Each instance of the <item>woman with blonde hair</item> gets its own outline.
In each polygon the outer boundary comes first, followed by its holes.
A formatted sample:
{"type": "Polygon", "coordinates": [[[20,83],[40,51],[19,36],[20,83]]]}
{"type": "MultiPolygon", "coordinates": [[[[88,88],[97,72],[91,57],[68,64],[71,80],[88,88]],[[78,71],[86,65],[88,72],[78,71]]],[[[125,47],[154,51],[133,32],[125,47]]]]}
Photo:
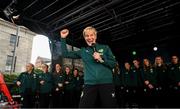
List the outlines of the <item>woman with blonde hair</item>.
{"type": "Polygon", "coordinates": [[[156,95],[157,79],[157,74],[154,69],[154,68],[151,63],[149,59],[145,58],[144,60],[143,58],[143,66],[144,78],[145,90],[144,88],[145,93],[146,101],[147,104],[145,104],[149,107],[155,107],[156,103],[156,97],[155,99],[156,95]]]}
{"type": "Polygon", "coordinates": [[[90,26],[86,27],[83,31],[83,36],[87,44],[87,47],[83,47],[79,50],[77,51],[73,51],[69,52],[67,49],[66,44],[66,38],[69,34],[69,30],[65,29],[64,28],[61,32],[60,30],[61,39],[62,55],[67,58],[79,59],[82,58],[84,69],[84,89],[81,98],[79,106],[81,108],[90,108],[96,107],[95,104],[96,99],[98,96],[101,101],[101,107],[116,107],[115,90],[113,85],[113,81],[112,70],[115,66],[116,65],[116,61],[114,56],[111,50],[108,45],[104,45],[97,43],[96,44],[97,37],[97,33],[96,29],[90,26]]]}

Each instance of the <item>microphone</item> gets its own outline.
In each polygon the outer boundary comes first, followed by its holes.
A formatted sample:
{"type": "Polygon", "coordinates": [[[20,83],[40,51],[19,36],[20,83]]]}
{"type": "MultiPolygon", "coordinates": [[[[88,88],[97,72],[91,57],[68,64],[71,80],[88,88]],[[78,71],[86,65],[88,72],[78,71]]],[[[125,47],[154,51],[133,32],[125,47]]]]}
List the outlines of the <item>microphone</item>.
{"type": "MultiPolygon", "coordinates": [[[[92,46],[90,47],[92,47],[94,52],[98,52],[98,49],[97,51],[95,44],[96,46],[96,43],[92,43],[92,46]]],[[[96,63],[97,62],[103,63],[105,61],[103,59],[99,60],[96,59],[96,63]]]]}
{"type": "MultiPolygon", "coordinates": [[[[95,46],[97,44],[93,43],[92,43],[91,47],[92,47],[94,52],[97,52],[97,50],[95,46]]],[[[97,58],[96,61],[97,62],[98,62],[97,58]]]]}
{"type": "Polygon", "coordinates": [[[95,48],[96,43],[92,43],[92,47],[94,52],[97,52],[96,46],[95,48]]]}

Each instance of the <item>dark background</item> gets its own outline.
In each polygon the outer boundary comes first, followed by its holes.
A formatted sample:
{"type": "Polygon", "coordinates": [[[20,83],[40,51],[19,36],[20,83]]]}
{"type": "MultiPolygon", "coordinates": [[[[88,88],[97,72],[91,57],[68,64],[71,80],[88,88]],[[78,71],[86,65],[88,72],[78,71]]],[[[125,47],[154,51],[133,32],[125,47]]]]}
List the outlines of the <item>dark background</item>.
{"type": "Polygon", "coordinates": [[[85,46],[85,43],[82,34],[83,29],[87,26],[93,26],[97,29],[98,33],[98,43],[108,44],[119,62],[119,63],[123,63],[125,61],[130,61],[135,58],[143,59],[145,57],[149,57],[153,62],[154,56],[161,54],[168,63],[172,54],[180,54],[180,38],[179,40],[180,32],[180,0],[0,0],[0,17],[9,21],[14,22],[19,25],[23,25],[36,33],[45,35],[49,37],[50,41],[51,51],[53,55],[52,57],[52,61],[55,62],[61,61],[60,55],[61,53],[58,54],[57,47],[59,47],[56,43],[60,41],[59,36],[59,31],[64,28],[68,28],[70,31],[70,37],[68,37],[68,43],[74,46],[79,47],[85,46]],[[152,48],[156,45],[158,47],[158,51],[154,52],[152,48]],[[15,15],[20,15],[18,19],[11,20],[15,15]],[[134,49],[137,53],[135,56],[131,54],[134,49]]]}

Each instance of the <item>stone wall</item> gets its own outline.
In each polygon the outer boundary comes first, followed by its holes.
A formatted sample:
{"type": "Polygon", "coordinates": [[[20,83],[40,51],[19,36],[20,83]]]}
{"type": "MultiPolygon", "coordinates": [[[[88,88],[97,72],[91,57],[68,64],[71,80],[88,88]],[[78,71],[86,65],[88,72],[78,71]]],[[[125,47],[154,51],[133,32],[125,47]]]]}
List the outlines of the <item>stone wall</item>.
{"type": "MultiPolygon", "coordinates": [[[[20,27],[18,37],[19,35],[19,39],[18,46],[16,48],[16,57],[15,72],[21,72],[25,70],[25,65],[30,62],[31,58],[32,47],[33,39],[33,38],[36,34],[25,27],[21,26],[18,27],[20,27]]],[[[16,35],[17,29],[17,25],[12,24],[11,22],[5,21],[2,19],[0,19],[0,68],[3,72],[8,70],[6,63],[8,54],[9,56],[13,56],[13,52],[14,46],[13,47],[10,43],[10,39],[11,35],[16,35]]]]}

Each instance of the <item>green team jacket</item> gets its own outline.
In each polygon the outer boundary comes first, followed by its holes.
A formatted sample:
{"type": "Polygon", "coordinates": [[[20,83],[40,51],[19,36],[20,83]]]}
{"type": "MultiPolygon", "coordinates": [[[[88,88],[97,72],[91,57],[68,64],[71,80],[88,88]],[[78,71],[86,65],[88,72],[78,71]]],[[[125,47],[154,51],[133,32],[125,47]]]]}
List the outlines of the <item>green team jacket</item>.
{"type": "Polygon", "coordinates": [[[79,50],[78,51],[74,51],[68,52],[66,45],[66,39],[61,38],[61,42],[62,54],[63,57],[77,59],[82,58],[84,69],[84,84],[93,85],[98,84],[113,83],[112,70],[115,66],[116,65],[116,61],[114,56],[112,52],[108,46],[106,45],[96,44],[96,49],[101,55],[104,61],[104,62],[101,63],[94,60],[93,56],[92,56],[94,52],[92,47],[83,47],[79,50]]]}
{"type": "Polygon", "coordinates": [[[135,73],[131,70],[127,71],[129,70],[124,69],[123,72],[122,79],[123,77],[123,85],[126,87],[134,87],[138,84],[136,84],[137,82],[135,78],[132,76],[134,76],[133,73],[135,73]]]}
{"type": "Polygon", "coordinates": [[[82,89],[83,82],[83,78],[79,76],[75,77],[73,75],[73,84],[75,85],[74,89],[78,91],[82,89]]]}
{"type": "Polygon", "coordinates": [[[123,85],[122,78],[122,74],[120,73],[121,74],[115,73],[113,75],[113,82],[115,86],[122,86],[123,85]]]}
{"type": "Polygon", "coordinates": [[[21,83],[20,87],[19,88],[19,92],[21,93],[25,93],[26,89],[31,89],[32,92],[36,92],[38,84],[37,77],[37,73],[36,75],[33,71],[31,74],[28,74],[27,72],[23,72],[18,76],[17,81],[20,81],[21,83]]]}
{"type": "Polygon", "coordinates": [[[50,93],[51,92],[53,87],[52,76],[49,72],[45,73],[40,73],[38,76],[39,82],[38,80],[39,84],[39,92],[42,93],[50,93]],[[43,85],[40,84],[41,79],[42,80],[45,81],[43,85]]]}
{"type": "Polygon", "coordinates": [[[177,86],[178,82],[180,82],[180,63],[176,64],[170,64],[169,67],[169,72],[168,76],[170,80],[170,84],[173,85],[177,86]]]}
{"type": "Polygon", "coordinates": [[[65,75],[64,75],[62,71],[62,73],[58,73],[54,72],[52,76],[53,82],[53,89],[55,90],[57,88],[63,89],[64,87],[65,75]],[[62,84],[62,87],[61,87],[57,84],[62,84]]]}
{"type": "Polygon", "coordinates": [[[65,82],[70,82],[67,84],[65,83],[64,87],[65,85],[65,90],[69,90],[69,91],[74,89],[75,87],[75,86],[72,73],[71,72],[68,76],[65,72],[65,82]]]}
{"type": "Polygon", "coordinates": [[[157,86],[157,72],[153,69],[155,68],[152,68],[148,67],[147,71],[144,71],[144,78],[145,82],[147,79],[150,83],[151,84],[157,86]]]}

